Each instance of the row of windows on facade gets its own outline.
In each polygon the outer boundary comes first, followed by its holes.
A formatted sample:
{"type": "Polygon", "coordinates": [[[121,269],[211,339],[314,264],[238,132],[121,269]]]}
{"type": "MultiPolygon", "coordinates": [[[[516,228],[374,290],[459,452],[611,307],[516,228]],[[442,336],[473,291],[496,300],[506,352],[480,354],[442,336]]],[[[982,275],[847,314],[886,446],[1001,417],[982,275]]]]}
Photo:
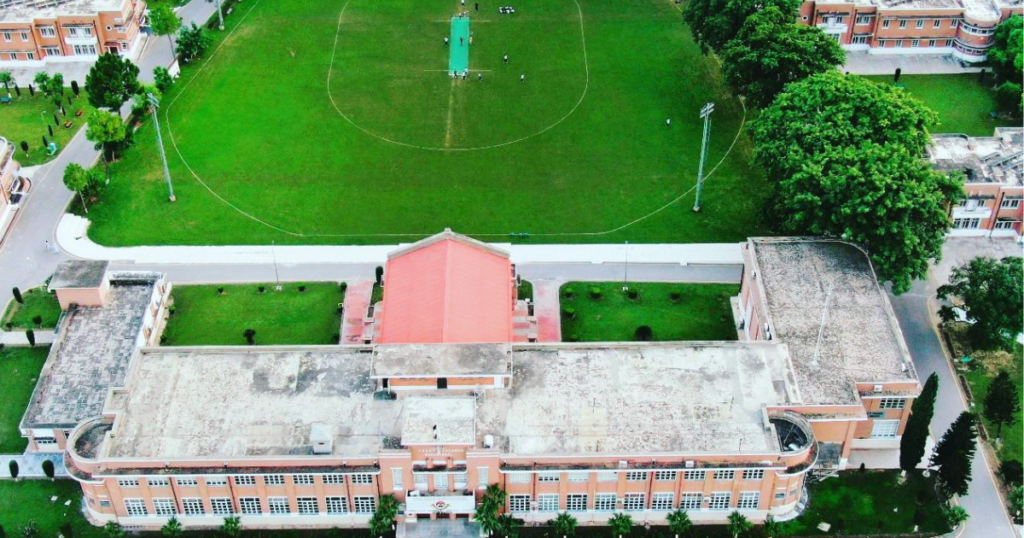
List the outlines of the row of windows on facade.
{"type": "MultiPolygon", "coordinates": [[[[315,483],[315,477],[320,476],[323,483],[327,485],[341,485],[345,483],[346,476],[348,476],[348,483],[352,485],[373,484],[373,474],[361,474],[348,475],[338,474],[325,474],[321,475],[307,474],[290,475],[291,483],[295,485],[311,485],[315,483]]],[[[230,478],[235,486],[251,486],[256,485],[257,475],[235,475],[230,478]]],[[[264,485],[271,486],[283,486],[286,482],[286,475],[281,474],[261,476],[264,485]]],[[[180,487],[197,487],[199,483],[197,477],[174,477],[174,484],[180,487]]],[[[228,486],[228,477],[208,477],[204,478],[205,485],[209,487],[228,486]]],[[[150,487],[169,487],[171,478],[146,478],[145,483],[150,487]]],[[[135,478],[118,478],[119,487],[138,487],[141,479],[135,478]]]]}
{"type": "MultiPolygon", "coordinates": [[[[67,37],[74,38],[88,38],[94,35],[93,28],[89,27],[69,27],[67,30],[67,37]]],[[[4,42],[12,42],[14,34],[17,34],[22,42],[30,42],[30,32],[26,30],[18,31],[0,31],[0,35],[4,42]]],[[[41,37],[48,38],[56,37],[56,31],[55,27],[49,26],[44,27],[38,27],[41,37]]],[[[125,26],[108,26],[107,31],[115,31],[119,33],[127,33],[129,27],[125,26]]]]}
{"type": "MultiPolygon", "coordinates": [[[[675,493],[658,492],[651,495],[649,508],[646,493],[626,493],[622,498],[613,493],[599,493],[593,496],[593,505],[590,504],[590,494],[570,494],[566,495],[565,510],[570,512],[599,511],[610,512],[619,510],[628,511],[643,511],[647,510],[664,511],[679,509],[684,510],[701,510],[705,499],[703,493],[685,493],[681,495],[677,505],[675,493]]],[[[538,494],[535,503],[530,495],[522,494],[509,495],[509,511],[514,513],[535,511],[546,512],[556,512],[560,510],[560,496],[556,494],[538,494]]],[[[713,492],[707,498],[707,510],[728,510],[732,508],[743,510],[757,510],[760,503],[760,491],[740,492],[734,507],[731,492],[713,492]]],[[[782,501],[786,496],[786,492],[781,492],[775,497],[782,501]]],[[[792,495],[797,494],[794,489],[792,495]]]]}
{"type": "MultiPolygon", "coordinates": [[[[16,52],[10,52],[5,55],[0,52],[0,60],[7,60],[16,61],[20,60],[31,61],[38,59],[36,53],[32,51],[18,53],[16,52]]],[[[74,45],[73,48],[74,55],[81,56],[98,55],[96,45],[74,45]]],[[[48,46],[42,48],[45,56],[63,56],[63,52],[60,47],[48,46]]]]}
{"type": "MultiPolygon", "coordinates": [[[[126,514],[130,516],[167,516],[184,515],[188,516],[217,515],[288,515],[296,513],[304,515],[360,513],[373,513],[376,507],[376,496],[353,496],[351,508],[346,497],[330,496],[325,498],[322,507],[317,497],[297,497],[294,511],[287,497],[267,497],[265,505],[260,497],[239,497],[237,509],[229,497],[214,497],[209,499],[209,510],[201,498],[182,498],[180,509],[171,498],[153,498],[151,507],[141,498],[124,498],[126,514]]],[[[109,506],[109,501],[101,501],[100,506],[109,506]]]]}
{"type": "MultiPolygon", "coordinates": [[[[959,218],[954,219],[953,226],[954,229],[980,229],[982,219],[978,218],[959,218]]],[[[1008,220],[997,220],[994,224],[993,228],[997,230],[1011,230],[1018,221],[1008,220]]]]}
{"type": "MultiPolygon", "coordinates": [[[[624,474],[626,482],[646,482],[652,473],[648,471],[598,471],[598,482],[617,482],[619,474],[624,474]]],[[[721,470],[715,471],[694,470],[682,472],[684,481],[704,481],[709,473],[717,481],[733,481],[736,476],[736,470],[721,470]]],[[[523,472],[509,473],[508,483],[531,483],[533,479],[533,473],[523,472]]],[[[677,480],[679,472],[666,470],[664,471],[653,471],[653,477],[655,481],[666,482],[677,480]]],[[[565,473],[568,482],[588,482],[590,473],[586,471],[572,471],[565,473]]],[[[562,473],[558,472],[536,472],[538,482],[557,482],[561,480],[562,473]]],[[[764,476],[764,469],[749,469],[742,471],[742,480],[762,480],[764,476]]]]}
{"type": "MultiPolygon", "coordinates": [[[[965,23],[961,23],[960,19],[947,19],[949,23],[946,28],[955,29],[962,25],[964,30],[975,35],[986,36],[994,33],[994,28],[984,28],[965,23]]],[[[922,19],[914,19],[914,25],[916,29],[924,29],[927,25],[931,20],[931,28],[936,29],[942,28],[942,23],[944,19],[922,19]]],[[[823,20],[825,24],[844,24],[846,20],[846,15],[836,15],[834,16],[824,16],[823,20]]],[[[870,25],[873,15],[857,15],[854,22],[855,26],[870,25]]],[[[898,28],[903,29],[907,28],[911,19],[896,19],[898,28]]],[[[882,19],[882,29],[890,29],[893,19],[882,19]]]]}
{"type": "MultiPolygon", "coordinates": [[[[985,201],[975,198],[964,198],[959,201],[958,206],[964,208],[971,210],[987,206],[986,205],[985,201]]],[[[1021,199],[1016,199],[1004,198],[1000,203],[1000,209],[1018,209],[1021,205],[1021,199]]]]}

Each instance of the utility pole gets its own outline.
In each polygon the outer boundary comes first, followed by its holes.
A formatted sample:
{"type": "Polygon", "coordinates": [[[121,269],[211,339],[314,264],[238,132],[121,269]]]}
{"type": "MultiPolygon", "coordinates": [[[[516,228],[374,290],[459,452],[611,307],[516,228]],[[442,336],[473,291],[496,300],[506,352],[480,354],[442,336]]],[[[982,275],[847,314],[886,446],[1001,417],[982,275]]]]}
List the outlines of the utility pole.
{"type": "Polygon", "coordinates": [[[275,243],[276,242],[272,241],[271,250],[274,268],[276,285],[275,288],[276,291],[281,291],[283,288],[280,282],[278,267],[276,262],[275,243]]]}
{"type": "Polygon", "coordinates": [[[169,202],[175,202],[176,198],[173,189],[173,185],[169,171],[165,151],[162,141],[162,137],[158,119],[159,101],[152,93],[147,93],[147,100],[154,110],[154,121],[156,129],[158,144],[163,166],[163,170],[169,191],[169,202]]]}
{"type": "Polygon", "coordinates": [[[623,282],[622,291],[629,291],[628,282],[628,240],[625,243],[625,255],[624,274],[624,278],[623,282]]]}
{"type": "MultiPolygon", "coordinates": [[[[223,15],[221,5],[221,0],[213,0],[216,4],[219,21],[219,30],[224,30],[225,26],[224,25],[223,15]]],[[[208,2],[211,0],[207,0],[208,2]]]]}
{"type": "Polygon", "coordinates": [[[707,147],[710,131],[710,116],[714,109],[714,103],[708,103],[700,110],[700,117],[704,120],[702,144],[697,182],[697,186],[695,202],[693,208],[694,212],[700,212],[700,196],[702,192],[704,177],[704,168],[706,159],[707,147]]]}

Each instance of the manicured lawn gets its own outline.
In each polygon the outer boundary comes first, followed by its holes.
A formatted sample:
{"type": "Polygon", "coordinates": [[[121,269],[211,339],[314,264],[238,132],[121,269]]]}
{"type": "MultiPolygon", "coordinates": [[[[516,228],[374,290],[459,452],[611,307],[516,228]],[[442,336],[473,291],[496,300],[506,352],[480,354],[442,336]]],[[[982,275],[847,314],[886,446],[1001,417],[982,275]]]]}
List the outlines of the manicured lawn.
{"type": "MultiPolygon", "coordinates": [[[[13,103],[0,106],[0,135],[16,145],[15,159],[23,166],[31,166],[47,162],[52,159],[42,147],[42,136],[46,136],[47,140],[55,140],[59,147],[58,151],[62,150],[83,125],[93,108],[88,104],[86,92],[82,88],[80,97],[75,97],[70,88],[66,88],[66,95],[74,98],[70,106],[65,99],[64,104],[66,118],[56,111],[61,126],[55,125],[54,114],[57,109],[50,100],[37,91],[34,97],[23,87],[19,98],[12,89],[13,103]],[[28,156],[20,147],[21,140],[29,143],[28,156]],[[62,126],[66,120],[73,121],[73,127],[66,129],[62,126]],[[75,111],[83,109],[83,116],[75,117],[75,111]],[[53,128],[54,136],[50,136],[48,126],[53,128]]],[[[0,93],[5,92],[0,85],[0,93]]]]}
{"type": "MultiPolygon", "coordinates": [[[[904,86],[907,92],[922,101],[939,115],[939,124],[928,127],[932,133],[958,133],[974,136],[991,136],[997,126],[1020,126],[1020,120],[992,119],[989,113],[996,109],[995,94],[991,89],[993,78],[989,72],[985,83],[979,82],[979,74],[949,75],[909,75],[901,76],[899,84],[904,86]]],[[[892,84],[892,76],[873,76],[868,78],[879,83],[892,84]]]]}
{"type": "Polygon", "coordinates": [[[838,533],[848,535],[880,534],[891,535],[913,533],[915,523],[920,525],[920,531],[927,533],[943,533],[948,531],[934,487],[934,478],[923,478],[919,473],[911,473],[904,484],[898,484],[899,471],[847,471],[834,478],[829,478],[810,486],[810,504],[805,513],[795,520],[785,525],[783,534],[813,536],[838,533]],[[833,525],[829,533],[824,533],[816,528],[821,521],[833,525]]]}
{"type": "MultiPolygon", "coordinates": [[[[0,424],[0,453],[19,453],[25,451],[26,443],[18,428],[21,419],[26,409],[48,351],[48,345],[28,348],[15,348],[7,347],[0,350],[0,424]]],[[[6,462],[3,462],[1,472],[6,473],[6,462]]],[[[3,515],[2,502],[0,499],[0,515],[3,515]]]]}
{"type": "Polygon", "coordinates": [[[90,237],[105,245],[184,244],[374,244],[415,240],[448,227],[489,241],[508,241],[510,232],[531,232],[525,242],[686,242],[737,241],[762,231],[755,215],[768,188],[759,171],[749,168],[750,140],[742,134],[727,158],[708,179],[701,214],[691,212],[692,192],[664,211],[615,233],[593,236],[575,234],[610,230],[649,214],[691,189],[695,183],[702,126],[697,112],[708,100],[716,103],[708,165],[713,168],[731,148],[744,113],[738,101],[724,90],[716,62],[700,53],[673,2],[653,0],[570,1],[538,0],[511,16],[499,15],[492,4],[471,15],[470,69],[484,72],[456,82],[444,73],[450,51],[441,44],[457,4],[359,0],[340,2],[266,0],[237,4],[224,32],[213,32],[215,53],[189,67],[163,101],[161,123],[178,201],[169,205],[151,122],[145,122],[98,202],[90,208],[90,237]],[[223,201],[206,189],[186,167],[185,162],[223,201]],[[331,64],[341,7],[345,9],[331,64]],[[161,234],[151,233],[153,219],[161,221],[161,234]],[[267,72],[289,74],[268,80],[267,72]]]}
{"type": "Polygon", "coordinates": [[[45,287],[39,287],[28,290],[22,291],[24,303],[20,304],[12,299],[8,305],[4,314],[2,325],[6,328],[9,324],[13,327],[24,329],[54,328],[61,313],[60,306],[54,295],[47,292],[45,287]],[[34,324],[33,319],[39,315],[42,319],[41,325],[34,324]]]}
{"type": "Polygon", "coordinates": [[[172,290],[175,312],[170,318],[164,333],[163,345],[174,346],[201,345],[238,345],[247,343],[242,333],[247,329],[256,330],[255,341],[257,345],[300,344],[317,345],[336,344],[341,322],[336,306],[344,300],[344,294],[337,283],[309,283],[305,292],[298,292],[299,283],[284,283],[282,291],[274,291],[274,283],[267,283],[264,293],[259,293],[257,284],[222,286],[226,292],[222,295],[217,292],[218,286],[177,286],[172,290]]]}
{"type": "MultiPolygon", "coordinates": [[[[74,538],[101,538],[105,536],[101,527],[94,527],[87,522],[81,512],[81,487],[77,482],[70,480],[24,480],[17,482],[4,480],[0,482],[0,522],[8,536],[21,536],[23,527],[33,520],[39,528],[39,537],[55,537],[62,532],[62,526],[70,524],[74,538]],[[63,504],[69,500],[73,501],[68,507],[63,504]],[[51,501],[52,496],[59,497],[55,502],[51,501]]],[[[3,472],[7,473],[7,463],[3,461],[3,472]]]]}
{"type": "Polygon", "coordinates": [[[711,284],[629,283],[629,287],[640,294],[636,300],[630,299],[622,289],[622,282],[605,283],[569,282],[560,289],[563,340],[587,342],[604,341],[633,341],[636,329],[645,325],[652,328],[654,341],[721,340],[735,340],[737,336],[732,316],[729,298],[739,293],[738,285],[711,284]],[[600,299],[592,298],[590,292],[593,287],[601,291],[600,299]],[[566,307],[575,309],[575,318],[566,314],[566,307]],[[670,295],[674,292],[680,293],[679,301],[673,301],[670,295]]]}

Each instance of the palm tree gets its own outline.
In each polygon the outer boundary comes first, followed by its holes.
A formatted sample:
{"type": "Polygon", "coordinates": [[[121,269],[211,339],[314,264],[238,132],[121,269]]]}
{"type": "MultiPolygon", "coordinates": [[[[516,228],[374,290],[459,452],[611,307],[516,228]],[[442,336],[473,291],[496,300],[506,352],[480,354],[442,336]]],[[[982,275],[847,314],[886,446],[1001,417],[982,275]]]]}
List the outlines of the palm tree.
{"type": "Polygon", "coordinates": [[[167,538],[177,538],[183,534],[183,529],[181,523],[176,517],[172,516],[161,529],[161,534],[167,538]]]}
{"type": "Polygon", "coordinates": [[[669,529],[677,537],[687,535],[692,528],[692,522],[689,517],[688,513],[682,510],[676,510],[676,511],[669,513],[666,518],[668,522],[669,529]]]}
{"type": "Polygon", "coordinates": [[[555,518],[547,522],[548,525],[552,527],[555,535],[562,538],[566,537],[575,536],[576,529],[578,524],[577,519],[569,513],[561,513],[555,518]]]}
{"type": "Polygon", "coordinates": [[[0,71],[0,81],[4,86],[6,92],[9,93],[10,89],[10,84],[14,83],[14,79],[12,73],[9,71],[0,71]]]}
{"type": "Polygon", "coordinates": [[[774,538],[778,535],[782,533],[782,523],[775,520],[773,516],[769,515],[766,519],[763,527],[765,535],[769,538],[774,538]]]}
{"type": "Polygon", "coordinates": [[[522,520],[517,519],[509,514],[502,514],[495,519],[496,527],[496,534],[502,538],[518,538],[518,530],[522,525],[522,520]]]}
{"type": "Polygon", "coordinates": [[[608,524],[611,531],[612,538],[618,538],[627,536],[631,533],[631,529],[633,525],[633,521],[630,515],[623,513],[616,513],[608,520],[608,524]]]}
{"type": "Polygon", "coordinates": [[[727,527],[733,538],[738,538],[742,534],[752,529],[753,525],[745,516],[738,511],[733,511],[728,518],[728,523],[727,527]]]}

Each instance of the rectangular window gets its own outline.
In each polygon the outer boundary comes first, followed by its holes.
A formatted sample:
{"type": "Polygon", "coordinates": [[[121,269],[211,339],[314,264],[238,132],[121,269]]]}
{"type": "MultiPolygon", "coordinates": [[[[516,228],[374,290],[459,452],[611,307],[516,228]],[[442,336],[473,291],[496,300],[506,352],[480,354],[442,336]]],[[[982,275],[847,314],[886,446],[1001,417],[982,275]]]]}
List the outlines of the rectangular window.
{"type": "Polygon", "coordinates": [[[735,477],[735,470],[718,470],[720,471],[715,471],[714,478],[717,481],[732,481],[735,477]]]}
{"type": "Polygon", "coordinates": [[[40,26],[39,30],[41,37],[55,37],[56,33],[55,28],[51,26],[41,27],[40,26]]]}
{"type": "Polygon", "coordinates": [[[12,34],[9,32],[3,32],[2,34],[5,42],[11,42],[12,40],[12,34]]]}
{"type": "Polygon", "coordinates": [[[905,43],[905,41],[903,40],[896,40],[896,47],[899,48],[903,48],[905,43]]]}
{"type": "Polygon", "coordinates": [[[907,27],[907,22],[909,22],[905,19],[900,19],[899,22],[898,27],[901,29],[903,29],[907,27]]]}
{"type": "Polygon", "coordinates": [[[743,471],[743,480],[751,481],[760,480],[764,479],[764,470],[760,469],[749,469],[743,471]]]}
{"type": "Polygon", "coordinates": [[[340,485],[344,483],[344,475],[338,474],[327,474],[322,477],[323,481],[325,485],[340,485]]]}
{"type": "Polygon", "coordinates": [[[585,471],[576,471],[567,473],[567,478],[569,482],[574,482],[578,483],[583,482],[589,482],[589,473],[585,471]]]}
{"type": "Polygon", "coordinates": [[[454,489],[459,491],[466,490],[468,486],[468,474],[464,472],[462,473],[454,473],[454,489]]]}
{"type": "Polygon", "coordinates": [[[675,481],[677,477],[677,471],[656,471],[654,477],[656,481],[664,482],[669,481],[675,481]]]}
{"type": "Polygon", "coordinates": [[[404,490],[404,474],[403,469],[399,468],[393,468],[391,471],[392,475],[393,489],[396,490],[404,490]]]}
{"type": "Polygon", "coordinates": [[[124,479],[117,479],[118,486],[125,488],[134,487],[139,487],[139,479],[124,479]]]}
{"type": "Polygon", "coordinates": [[[143,516],[147,515],[147,511],[144,499],[138,498],[127,498],[124,500],[126,512],[128,516],[143,516]]]}
{"type": "Polygon", "coordinates": [[[1014,221],[1006,220],[1002,220],[995,223],[994,228],[998,230],[1002,230],[1013,229],[1014,221]]]}
{"type": "Polygon", "coordinates": [[[260,505],[260,499],[257,497],[241,497],[239,500],[242,515],[259,515],[263,513],[260,505]]]}
{"type": "Polygon", "coordinates": [[[556,472],[542,472],[538,474],[538,482],[558,482],[560,478],[560,473],[556,472]]]}
{"type": "Polygon", "coordinates": [[[206,485],[212,487],[227,486],[227,477],[210,477],[205,479],[206,485]]]}
{"type": "Polygon", "coordinates": [[[928,40],[926,46],[930,48],[935,46],[935,40],[928,40]]]}
{"type": "Polygon", "coordinates": [[[74,45],[74,50],[76,55],[96,55],[96,49],[94,45],[74,45]]]}
{"type": "Polygon", "coordinates": [[[755,491],[753,492],[741,492],[738,501],[737,508],[740,509],[756,510],[758,508],[760,499],[760,492],[755,491]]]}
{"type": "Polygon", "coordinates": [[[615,511],[616,507],[616,493],[599,493],[595,495],[595,502],[594,511],[615,511]]]}
{"type": "Polygon", "coordinates": [[[203,504],[202,499],[198,498],[183,498],[182,501],[183,511],[184,515],[205,515],[205,510],[203,504]]]}
{"type": "Polygon", "coordinates": [[[545,512],[557,512],[559,508],[559,494],[542,494],[538,496],[539,506],[539,510],[545,512]]]}
{"type": "Polygon", "coordinates": [[[511,495],[509,498],[509,508],[511,512],[528,512],[530,508],[530,495],[511,495]]]}
{"type": "Polygon", "coordinates": [[[922,19],[920,19],[916,21],[916,28],[919,29],[923,29],[924,27],[925,21],[922,19]]]}
{"type": "Polygon", "coordinates": [[[233,512],[233,506],[230,498],[211,498],[210,502],[213,514],[218,515],[231,515],[233,512]]]}
{"type": "Polygon", "coordinates": [[[316,514],[320,511],[319,510],[316,497],[297,497],[297,504],[299,513],[307,515],[316,514]]]}
{"type": "Polygon", "coordinates": [[[879,409],[904,409],[906,402],[906,398],[881,398],[879,401],[879,409]]]}
{"type": "Polygon", "coordinates": [[[478,470],[478,485],[480,489],[486,489],[489,483],[489,473],[487,467],[480,467],[478,470]]]}
{"type": "Polygon", "coordinates": [[[24,42],[28,42],[29,40],[29,36],[28,32],[23,31],[20,33],[21,41],[24,42]]]}
{"type": "Polygon", "coordinates": [[[169,480],[166,478],[147,478],[147,485],[152,488],[157,487],[169,487],[169,480]]]}
{"type": "Polygon", "coordinates": [[[414,485],[415,489],[420,490],[425,490],[429,489],[429,475],[426,473],[414,473],[414,485]]]}
{"type": "Polygon", "coordinates": [[[234,477],[234,484],[237,486],[251,486],[255,485],[255,476],[251,475],[238,475],[234,477]]]}
{"type": "Polygon", "coordinates": [[[674,507],[674,494],[672,493],[659,492],[652,495],[651,508],[653,510],[672,510],[674,507]]]}
{"type": "Polygon", "coordinates": [[[373,483],[373,474],[352,474],[350,480],[351,484],[356,485],[368,485],[373,483]]]}
{"type": "Polygon", "coordinates": [[[712,493],[709,508],[711,510],[728,510],[731,500],[731,493],[727,492],[715,492],[717,493],[712,493]]]}
{"type": "Polygon", "coordinates": [[[371,496],[356,496],[352,498],[356,514],[357,513],[374,513],[376,506],[376,498],[371,496]]]}
{"type": "Polygon", "coordinates": [[[310,485],[314,484],[314,479],[313,475],[309,474],[301,474],[297,475],[293,475],[293,485],[310,485]]]}
{"type": "Polygon", "coordinates": [[[27,52],[26,55],[26,59],[29,60],[35,60],[35,52],[27,52]]]}
{"type": "Polygon", "coordinates": [[[954,223],[953,227],[957,229],[975,229],[979,228],[980,223],[980,219],[976,218],[957,218],[959,219],[954,219],[954,223]]]}
{"type": "Polygon", "coordinates": [[[516,484],[526,484],[531,482],[532,475],[529,473],[518,473],[509,473],[509,483],[516,484]]]}
{"type": "Polygon", "coordinates": [[[685,510],[698,510],[701,508],[702,498],[702,493],[683,493],[681,498],[680,509],[685,510]]]}
{"type": "Polygon", "coordinates": [[[855,21],[855,25],[866,25],[870,23],[870,21],[871,17],[866,15],[857,15],[855,21]]]}
{"type": "Polygon", "coordinates": [[[42,49],[47,56],[61,56],[61,48],[54,46],[46,46],[42,48],[42,49]]]}
{"type": "Polygon", "coordinates": [[[640,511],[645,509],[646,493],[626,493],[624,499],[623,509],[627,511],[640,511]]]}
{"type": "Polygon", "coordinates": [[[956,29],[958,26],[958,20],[955,19],[950,21],[950,28],[952,29],[956,29]]]}
{"type": "Polygon", "coordinates": [[[937,29],[940,28],[941,24],[941,19],[935,19],[933,22],[933,28],[937,29]]]}
{"type": "Polygon", "coordinates": [[[689,481],[705,481],[705,471],[702,470],[698,471],[684,471],[684,480],[689,481]]]}
{"type": "Polygon", "coordinates": [[[176,514],[176,508],[173,499],[169,498],[154,498],[153,502],[156,515],[161,516],[171,516],[176,514]]]}
{"type": "Polygon", "coordinates": [[[448,477],[447,473],[440,473],[438,474],[434,474],[434,490],[444,491],[448,490],[449,484],[448,477]]]}
{"type": "Polygon", "coordinates": [[[287,497],[269,497],[268,500],[269,512],[276,515],[287,514],[290,512],[287,497]]]}
{"type": "Polygon", "coordinates": [[[920,45],[920,40],[916,39],[912,39],[914,40],[911,40],[911,47],[914,48],[918,48],[920,45]]]}
{"type": "Polygon", "coordinates": [[[196,478],[192,477],[180,477],[175,479],[176,484],[180,487],[194,487],[198,485],[196,478]]]}
{"type": "Polygon", "coordinates": [[[883,29],[888,29],[890,26],[890,22],[892,22],[888,19],[884,19],[886,20],[883,20],[883,26],[882,24],[883,29]]]}
{"type": "Polygon", "coordinates": [[[572,512],[582,512],[587,510],[587,502],[588,498],[587,494],[569,494],[567,497],[566,510],[572,512]]]}
{"type": "Polygon", "coordinates": [[[871,436],[873,438],[895,438],[897,434],[900,422],[899,420],[874,420],[871,436]]]}
{"type": "Polygon", "coordinates": [[[347,503],[345,497],[334,496],[326,497],[326,506],[328,514],[342,514],[347,513],[347,503]]]}
{"type": "Polygon", "coordinates": [[[628,471],[626,474],[626,480],[629,482],[638,482],[647,481],[648,473],[644,471],[628,471]]]}
{"type": "Polygon", "coordinates": [[[784,500],[786,496],[786,492],[779,492],[774,495],[774,499],[778,501],[784,500]]]}
{"type": "Polygon", "coordinates": [[[1003,209],[1015,209],[1020,207],[1021,199],[1006,199],[1004,198],[1001,202],[1000,207],[1003,209]]]}
{"type": "Polygon", "coordinates": [[[618,482],[618,473],[614,471],[598,471],[598,482],[618,482]]]}
{"type": "Polygon", "coordinates": [[[264,484],[268,486],[279,486],[285,484],[285,479],[284,475],[278,475],[268,475],[264,476],[264,484]]]}

